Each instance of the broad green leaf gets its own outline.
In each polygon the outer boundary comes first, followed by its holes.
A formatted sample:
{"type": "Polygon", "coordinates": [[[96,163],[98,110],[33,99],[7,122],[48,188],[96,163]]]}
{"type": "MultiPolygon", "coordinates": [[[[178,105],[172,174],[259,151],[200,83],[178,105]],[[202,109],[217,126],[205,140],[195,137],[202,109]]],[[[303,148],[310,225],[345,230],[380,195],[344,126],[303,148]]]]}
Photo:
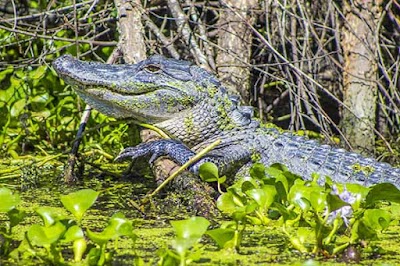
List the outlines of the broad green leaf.
{"type": "Polygon", "coordinates": [[[231,214],[231,218],[237,222],[246,220],[245,219],[247,214],[253,211],[257,206],[254,203],[252,206],[247,205],[244,211],[237,211],[231,214]],[[253,210],[251,210],[252,208],[253,210]]]}
{"type": "Polygon", "coordinates": [[[267,174],[269,176],[273,178],[279,178],[277,177],[283,174],[284,170],[282,170],[281,165],[277,164],[275,164],[265,169],[265,171],[267,174]]]}
{"type": "MultiPolygon", "coordinates": [[[[245,210],[245,214],[250,214],[252,213],[259,208],[259,205],[254,201],[249,201],[247,205],[246,203],[245,210]]],[[[239,212],[241,212],[240,210],[239,212]]]]}
{"type": "Polygon", "coordinates": [[[299,182],[306,183],[306,181],[301,177],[297,175],[296,175],[289,171],[285,171],[283,174],[285,177],[287,184],[289,188],[294,185],[296,181],[299,182]]]}
{"type": "Polygon", "coordinates": [[[46,109],[44,110],[43,110],[39,112],[34,112],[30,113],[32,114],[32,120],[39,123],[45,119],[49,118],[52,114],[50,110],[46,109]]]}
{"type": "Polygon", "coordinates": [[[132,221],[131,221],[125,217],[122,213],[118,212],[112,216],[109,222],[108,227],[115,231],[118,236],[128,236],[135,240],[135,236],[133,233],[133,226],[132,221]]]}
{"type": "Polygon", "coordinates": [[[13,72],[14,70],[13,66],[11,65],[9,65],[5,70],[1,71],[0,72],[0,82],[4,80],[7,76],[9,74],[13,72]]]}
{"type": "Polygon", "coordinates": [[[377,202],[382,201],[388,201],[393,202],[400,203],[400,192],[398,188],[392,184],[390,183],[382,183],[373,186],[366,197],[366,201],[365,199],[367,205],[371,205],[377,202]]]}
{"type": "Polygon", "coordinates": [[[382,230],[386,229],[389,225],[391,221],[391,215],[388,211],[381,209],[367,209],[364,213],[363,220],[364,224],[369,227],[375,230],[382,230]]]}
{"type": "Polygon", "coordinates": [[[26,70],[21,68],[17,68],[14,72],[15,76],[19,78],[21,80],[27,79],[26,78],[27,71],[26,70]]]}
{"type": "Polygon", "coordinates": [[[99,261],[102,254],[101,249],[96,247],[92,247],[86,256],[87,265],[99,265],[99,261]]]}
{"type": "Polygon", "coordinates": [[[108,227],[107,227],[101,232],[94,232],[89,229],[87,229],[87,235],[92,241],[101,246],[106,244],[109,241],[118,237],[118,235],[115,231],[108,227]]]}
{"type": "Polygon", "coordinates": [[[107,226],[102,232],[93,232],[88,229],[87,233],[89,238],[96,243],[100,245],[104,245],[109,241],[117,238],[121,236],[127,236],[134,240],[136,239],[136,235],[133,233],[133,229],[132,222],[125,218],[125,216],[121,213],[116,213],[111,217],[107,226]]]}
{"type": "Polygon", "coordinates": [[[245,191],[252,190],[258,187],[257,183],[252,179],[253,178],[249,179],[243,182],[241,186],[241,190],[244,194],[245,193],[247,192],[245,191]]]}
{"type": "Polygon", "coordinates": [[[170,222],[174,229],[176,233],[176,237],[172,243],[173,246],[177,253],[181,255],[185,254],[188,249],[198,242],[206,231],[210,223],[208,220],[203,217],[192,217],[186,220],[176,221],[170,222]]]}
{"type": "Polygon", "coordinates": [[[323,212],[327,206],[326,195],[326,193],[322,191],[311,191],[310,196],[310,203],[315,212],[323,212]]]}
{"type": "Polygon", "coordinates": [[[9,189],[4,187],[0,187],[0,212],[6,213],[15,208],[20,202],[20,198],[18,194],[13,194],[13,192],[9,189]]]}
{"type": "Polygon", "coordinates": [[[185,220],[177,221],[172,221],[170,222],[174,229],[178,238],[196,238],[200,239],[202,235],[206,232],[208,227],[210,223],[206,218],[202,217],[192,217],[190,218],[185,220]]]}
{"type": "Polygon", "coordinates": [[[268,208],[269,206],[273,201],[273,198],[272,201],[268,201],[268,204],[266,204],[268,199],[268,195],[266,193],[263,189],[251,189],[246,191],[246,194],[252,199],[256,202],[259,208],[268,208]]]}
{"type": "Polygon", "coordinates": [[[351,206],[350,204],[344,201],[337,195],[333,195],[330,193],[328,193],[326,197],[327,202],[330,213],[331,212],[335,211],[345,206],[351,206]]]}
{"type": "MultiPolygon", "coordinates": [[[[11,86],[10,85],[9,89],[13,89],[14,91],[20,88],[22,83],[22,80],[21,79],[16,77],[17,75],[16,76],[12,75],[10,78],[11,86]]],[[[16,71],[15,74],[17,74],[20,72],[16,71]]],[[[24,95],[19,95],[21,96],[25,96],[25,92],[24,95]]]]}
{"type": "Polygon", "coordinates": [[[11,107],[10,113],[12,117],[18,117],[25,109],[26,104],[26,100],[24,99],[19,99],[19,100],[13,103],[11,107]]]}
{"type": "Polygon", "coordinates": [[[33,225],[28,229],[27,236],[31,244],[37,246],[47,246],[52,244],[56,242],[62,237],[66,230],[66,227],[60,222],[56,222],[55,224],[49,227],[46,227],[36,224],[33,225]]]}
{"type": "Polygon", "coordinates": [[[266,196],[266,201],[264,205],[264,208],[269,208],[274,201],[277,194],[277,191],[275,186],[269,185],[266,185],[262,186],[262,191],[263,189],[265,193],[267,197],[266,196]]]}
{"type": "Polygon", "coordinates": [[[10,226],[13,227],[17,225],[25,218],[27,212],[19,210],[15,208],[8,212],[8,216],[10,220],[10,226]]]}
{"type": "Polygon", "coordinates": [[[311,204],[310,203],[310,194],[311,192],[310,187],[305,186],[303,181],[297,180],[296,180],[295,184],[291,187],[288,196],[289,203],[290,202],[304,211],[308,210],[311,204]]]}
{"type": "Polygon", "coordinates": [[[245,209],[245,204],[241,198],[233,193],[229,191],[219,196],[217,200],[217,205],[218,209],[225,213],[231,214],[237,211],[244,211],[245,209]]]}
{"type": "Polygon", "coordinates": [[[199,174],[202,180],[206,182],[216,182],[218,179],[219,175],[217,166],[213,163],[209,162],[205,162],[207,163],[202,164],[199,169],[199,174]]]}
{"type": "Polygon", "coordinates": [[[61,201],[65,208],[73,214],[79,222],[81,220],[85,212],[93,205],[97,198],[99,194],[99,192],[97,192],[91,189],[83,189],[76,192],[70,193],[71,194],[61,196],[61,201]]]}
{"type": "Polygon", "coordinates": [[[42,218],[42,222],[43,221],[45,226],[48,227],[54,224],[55,222],[60,220],[64,218],[59,212],[56,208],[48,207],[40,207],[35,210],[38,215],[42,218]]]}
{"type": "Polygon", "coordinates": [[[364,240],[372,240],[377,239],[377,233],[382,230],[386,229],[389,225],[391,220],[390,214],[388,211],[380,209],[367,209],[364,213],[363,218],[355,222],[351,231],[351,235],[352,243],[361,239],[364,240]]]}
{"type": "Polygon", "coordinates": [[[47,68],[46,65],[42,65],[38,67],[37,68],[30,71],[29,72],[29,77],[33,80],[40,80],[43,76],[45,73],[47,68]]]}
{"type": "Polygon", "coordinates": [[[255,179],[261,180],[265,179],[266,175],[265,174],[265,169],[266,171],[264,164],[260,163],[255,163],[251,166],[250,171],[250,176],[255,179]]]}
{"type": "Polygon", "coordinates": [[[227,229],[220,228],[216,228],[218,229],[209,230],[205,233],[207,234],[217,243],[220,248],[224,248],[231,247],[231,245],[229,245],[229,241],[231,241],[234,239],[235,235],[235,230],[231,228],[225,228],[227,229]]]}
{"type": "Polygon", "coordinates": [[[78,226],[76,225],[72,225],[74,226],[69,227],[64,236],[64,241],[67,242],[71,242],[81,238],[84,238],[84,234],[82,229],[78,226]]]}
{"type": "Polygon", "coordinates": [[[351,240],[354,244],[355,243],[361,240],[372,240],[376,239],[377,235],[377,232],[370,227],[365,225],[363,221],[361,220],[357,220],[353,225],[353,226],[351,229],[351,240]]]}
{"type": "Polygon", "coordinates": [[[227,178],[225,174],[224,176],[218,178],[217,182],[221,184],[225,183],[227,178]]]}
{"type": "Polygon", "coordinates": [[[50,93],[42,93],[42,94],[34,96],[34,97],[29,100],[33,103],[39,103],[44,104],[49,102],[52,98],[49,94],[50,93]]]}
{"type": "Polygon", "coordinates": [[[0,90],[0,101],[2,105],[5,103],[7,103],[8,104],[4,107],[10,107],[7,105],[10,105],[12,100],[11,100],[15,95],[15,89],[11,87],[8,88],[3,90],[0,90]]]}

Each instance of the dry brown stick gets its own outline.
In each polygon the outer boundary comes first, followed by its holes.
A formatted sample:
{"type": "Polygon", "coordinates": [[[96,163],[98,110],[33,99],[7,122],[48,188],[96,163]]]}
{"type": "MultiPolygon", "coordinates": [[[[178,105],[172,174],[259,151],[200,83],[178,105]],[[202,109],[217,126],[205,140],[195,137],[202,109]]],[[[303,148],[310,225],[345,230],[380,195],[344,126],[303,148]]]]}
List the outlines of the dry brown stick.
{"type": "MultiPolygon", "coordinates": [[[[24,16],[14,16],[13,18],[9,18],[0,20],[0,23],[8,22],[12,22],[15,20],[33,19],[47,15],[51,14],[52,13],[60,12],[68,10],[74,8],[74,5],[70,5],[65,7],[52,10],[49,10],[42,12],[34,14],[32,14],[24,16]]],[[[93,2],[93,0],[89,0],[91,1],[86,1],[81,3],[77,3],[76,6],[77,8],[88,4],[93,2]]]]}
{"type": "Polygon", "coordinates": [[[179,1],[175,0],[167,0],[168,6],[174,18],[179,30],[183,37],[186,44],[188,45],[191,52],[194,56],[196,58],[197,64],[206,69],[210,71],[212,70],[208,63],[207,58],[201,50],[199,46],[194,38],[194,35],[189,26],[187,22],[187,17],[184,13],[180,6],[179,1]]]}
{"type": "Polygon", "coordinates": [[[199,30],[199,39],[204,47],[205,53],[206,53],[209,66],[214,70],[216,70],[216,66],[214,58],[215,58],[215,54],[214,54],[213,50],[209,44],[207,33],[205,26],[200,19],[198,15],[198,13],[194,5],[193,1],[187,0],[186,0],[186,4],[191,7],[189,12],[192,19],[192,20],[196,22],[199,30]]]}
{"type": "MultiPolygon", "coordinates": [[[[75,39],[65,38],[54,36],[50,36],[34,33],[29,32],[16,29],[13,29],[0,25],[0,29],[1,29],[12,32],[29,36],[37,38],[53,40],[71,42],[76,42],[76,40],[75,39]]],[[[87,40],[81,39],[77,41],[80,43],[87,43],[92,45],[109,46],[114,46],[118,43],[116,42],[101,41],[91,40],[87,40]]]]}
{"type": "Polygon", "coordinates": [[[168,51],[173,58],[178,59],[180,58],[180,56],[174,45],[172,41],[171,41],[167,38],[153,21],[145,14],[143,14],[143,17],[145,21],[145,24],[156,36],[164,45],[164,46],[168,51]]]}

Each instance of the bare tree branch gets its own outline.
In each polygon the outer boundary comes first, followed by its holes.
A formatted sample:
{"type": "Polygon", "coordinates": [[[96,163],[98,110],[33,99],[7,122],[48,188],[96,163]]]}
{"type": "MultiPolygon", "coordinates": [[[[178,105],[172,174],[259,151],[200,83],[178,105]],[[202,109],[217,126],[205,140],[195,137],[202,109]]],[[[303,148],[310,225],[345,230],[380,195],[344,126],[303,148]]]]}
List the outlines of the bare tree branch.
{"type": "Polygon", "coordinates": [[[179,1],[175,0],[167,0],[168,6],[172,14],[175,19],[175,21],[178,26],[179,31],[184,39],[185,43],[189,46],[189,48],[196,60],[197,64],[206,69],[210,71],[212,70],[208,63],[207,58],[204,54],[199,47],[189,26],[187,21],[187,17],[184,13],[180,6],[179,1]]]}

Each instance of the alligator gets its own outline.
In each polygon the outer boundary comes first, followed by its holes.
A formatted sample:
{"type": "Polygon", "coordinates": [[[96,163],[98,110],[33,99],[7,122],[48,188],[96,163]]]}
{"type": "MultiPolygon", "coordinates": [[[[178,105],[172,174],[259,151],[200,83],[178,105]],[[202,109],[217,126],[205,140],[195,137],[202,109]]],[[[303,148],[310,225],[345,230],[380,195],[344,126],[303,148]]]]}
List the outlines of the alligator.
{"type": "Polygon", "coordinates": [[[268,166],[277,163],[284,164],[291,172],[308,180],[312,179],[312,173],[318,173],[320,177],[319,182],[323,184],[327,175],[335,182],[346,183],[356,183],[366,186],[387,182],[400,188],[400,169],[393,167],[389,164],[332,146],[288,132],[283,132],[275,128],[263,125],[254,116],[252,107],[240,105],[239,97],[228,94],[226,89],[213,74],[187,61],[169,59],[159,55],[155,55],[136,64],[126,64],[116,65],[81,61],[67,55],[60,57],[53,62],[54,69],[66,83],[73,85],[77,93],[86,103],[106,115],[118,118],[131,119],[153,125],[167,133],[171,139],[164,139],[143,143],[133,147],[128,147],[118,155],[117,159],[135,159],[141,157],[150,158],[150,163],[161,156],[167,156],[181,165],[185,163],[199,151],[219,139],[221,142],[210,152],[187,169],[197,175],[201,164],[213,161],[218,167],[220,175],[234,176],[246,174],[250,165],[256,161],[268,166]]]}

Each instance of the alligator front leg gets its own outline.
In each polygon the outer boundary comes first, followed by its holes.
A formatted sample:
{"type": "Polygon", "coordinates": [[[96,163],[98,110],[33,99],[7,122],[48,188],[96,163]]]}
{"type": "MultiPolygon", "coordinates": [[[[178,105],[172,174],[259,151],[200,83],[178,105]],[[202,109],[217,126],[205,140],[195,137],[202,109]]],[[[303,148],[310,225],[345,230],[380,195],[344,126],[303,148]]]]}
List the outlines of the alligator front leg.
{"type": "MultiPolygon", "coordinates": [[[[130,159],[133,160],[140,157],[150,157],[149,162],[152,165],[156,159],[163,156],[167,156],[177,163],[183,165],[193,157],[196,153],[194,152],[181,142],[175,140],[163,139],[162,140],[158,140],[139,144],[138,146],[132,147],[127,148],[120,153],[116,158],[116,160],[130,159]]],[[[218,165],[221,164],[221,160],[220,156],[214,155],[206,155],[198,161],[193,164],[189,166],[188,170],[197,175],[200,165],[206,162],[212,162],[218,165]]]]}
{"type": "Polygon", "coordinates": [[[158,158],[164,156],[168,156],[176,162],[182,165],[192,157],[195,153],[179,141],[164,139],[163,140],[159,140],[142,143],[138,145],[133,147],[129,147],[125,149],[117,156],[115,160],[119,161],[128,158],[133,160],[140,157],[150,157],[149,163],[152,164],[158,158]]]}

